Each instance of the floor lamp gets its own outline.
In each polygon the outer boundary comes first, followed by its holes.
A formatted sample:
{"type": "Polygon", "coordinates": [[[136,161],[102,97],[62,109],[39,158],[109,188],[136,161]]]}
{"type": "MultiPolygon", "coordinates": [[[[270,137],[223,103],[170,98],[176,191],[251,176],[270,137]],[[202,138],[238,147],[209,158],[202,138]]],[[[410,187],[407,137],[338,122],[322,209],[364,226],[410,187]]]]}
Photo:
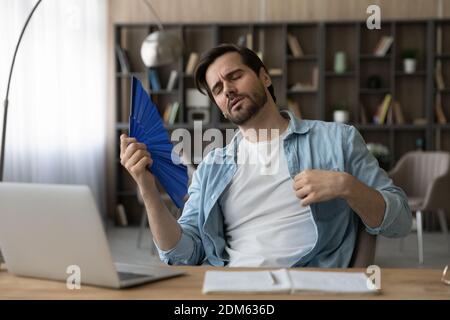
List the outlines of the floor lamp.
{"type": "MultiPolygon", "coordinates": [[[[7,89],[5,98],[4,103],[4,108],[3,123],[1,141],[0,166],[0,182],[2,182],[4,178],[4,170],[5,148],[6,134],[7,120],[9,100],[8,99],[11,80],[14,66],[16,57],[22,38],[30,20],[36,9],[38,7],[42,0],[38,0],[31,11],[22,29],[20,36],[16,45],[12,61],[10,68],[9,76],[7,84],[7,89]]],[[[0,263],[4,261],[0,250],[0,263]]]]}

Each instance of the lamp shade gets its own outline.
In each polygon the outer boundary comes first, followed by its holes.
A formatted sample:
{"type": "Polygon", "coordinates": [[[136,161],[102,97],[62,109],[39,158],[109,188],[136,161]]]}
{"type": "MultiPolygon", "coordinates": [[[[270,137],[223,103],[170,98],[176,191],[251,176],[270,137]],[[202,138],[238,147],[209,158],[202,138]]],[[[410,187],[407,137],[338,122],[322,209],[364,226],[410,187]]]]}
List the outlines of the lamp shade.
{"type": "Polygon", "coordinates": [[[168,31],[164,30],[160,30],[152,33],[147,36],[143,42],[141,48],[141,56],[142,60],[146,67],[156,67],[175,62],[180,57],[182,50],[182,45],[180,40],[178,36],[173,32],[168,31]]]}

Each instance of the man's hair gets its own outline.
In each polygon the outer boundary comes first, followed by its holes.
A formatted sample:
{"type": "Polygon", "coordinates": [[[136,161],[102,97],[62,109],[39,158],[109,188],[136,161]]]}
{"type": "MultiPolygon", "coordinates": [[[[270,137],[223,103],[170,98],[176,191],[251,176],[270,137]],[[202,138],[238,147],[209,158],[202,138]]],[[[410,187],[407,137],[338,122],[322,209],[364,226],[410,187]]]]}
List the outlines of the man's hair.
{"type": "MultiPolygon", "coordinates": [[[[212,101],[216,101],[215,100],[206,81],[206,72],[209,66],[219,57],[230,52],[237,52],[241,57],[243,63],[255,72],[258,77],[261,67],[268,73],[267,69],[255,52],[247,48],[238,46],[233,44],[221,44],[211,49],[203,54],[195,70],[195,85],[200,92],[209,96],[212,101]]],[[[268,88],[268,89],[275,103],[276,99],[272,83],[268,88]]]]}

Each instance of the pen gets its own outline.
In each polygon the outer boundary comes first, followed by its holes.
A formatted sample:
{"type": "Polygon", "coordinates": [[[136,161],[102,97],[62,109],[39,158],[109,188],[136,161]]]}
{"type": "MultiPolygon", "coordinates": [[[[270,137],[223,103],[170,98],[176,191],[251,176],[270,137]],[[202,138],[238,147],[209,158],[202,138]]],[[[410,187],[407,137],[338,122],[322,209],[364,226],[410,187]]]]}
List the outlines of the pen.
{"type": "Polygon", "coordinates": [[[275,278],[274,274],[270,271],[269,270],[269,274],[271,278],[271,284],[273,285],[277,284],[276,278],[275,278]]]}

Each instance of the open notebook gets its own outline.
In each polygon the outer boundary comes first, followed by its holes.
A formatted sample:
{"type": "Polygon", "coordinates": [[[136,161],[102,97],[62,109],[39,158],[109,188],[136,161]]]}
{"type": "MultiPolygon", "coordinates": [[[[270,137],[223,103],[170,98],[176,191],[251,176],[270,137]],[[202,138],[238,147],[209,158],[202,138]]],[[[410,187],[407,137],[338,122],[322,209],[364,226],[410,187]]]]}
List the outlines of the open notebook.
{"type": "Polygon", "coordinates": [[[334,272],[312,271],[300,271],[294,270],[281,269],[269,271],[206,271],[202,292],[206,294],[213,293],[290,293],[314,292],[335,293],[378,293],[379,291],[376,287],[364,273],[360,272],[334,272]]]}

